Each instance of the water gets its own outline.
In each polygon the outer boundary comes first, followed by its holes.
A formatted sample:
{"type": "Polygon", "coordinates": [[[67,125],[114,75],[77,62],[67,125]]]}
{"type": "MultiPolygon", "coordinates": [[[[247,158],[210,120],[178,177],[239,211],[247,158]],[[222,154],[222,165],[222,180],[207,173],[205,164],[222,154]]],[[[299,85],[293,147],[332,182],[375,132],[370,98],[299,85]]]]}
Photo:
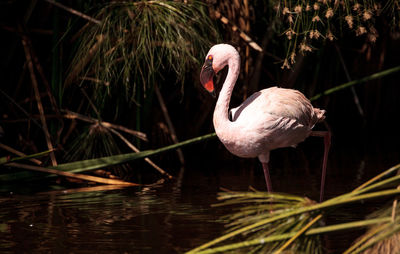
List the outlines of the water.
{"type": "Polygon", "coordinates": [[[13,194],[2,198],[0,202],[0,251],[14,253],[118,253],[179,253],[202,243],[205,239],[216,236],[223,228],[215,221],[220,215],[218,211],[209,206],[211,200],[210,196],[215,196],[215,191],[206,188],[202,189],[202,196],[195,190],[191,190],[192,194],[197,193],[197,195],[185,195],[179,190],[169,185],[155,185],[150,187],[140,188],[127,188],[111,190],[98,190],[91,188],[74,193],[62,192],[52,192],[30,196],[13,194]]]}
{"type": "MultiPolygon", "coordinates": [[[[223,233],[224,227],[218,220],[222,214],[228,213],[230,209],[211,207],[217,202],[216,197],[221,187],[236,190],[248,190],[249,186],[262,190],[265,186],[261,168],[256,161],[228,157],[223,164],[210,163],[204,160],[191,160],[185,168],[181,179],[166,183],[158,183],[144,187],[116,188],[112,186],[102,186],[64,190],[56,190],[47,186],[14,186],[0,193],[0,253],[181,253],[209,241],[223,233]]],[[[322,152],[313,155],[312,150],[299,148],[274,152],[271,156],[271,170],[272,180],[275,190],[307,196],[317,199],[319,195],[320,159],[322,152]]],[[[398,163],[399,152],[362,155],[351,149],[338,149],[333,151],[330,161],[326,189],[327,198],[349,191],[378,172],[398,163]]],[[[349,245],[356,235],[349,236],[339,233],[325,241],[330,253],[335,253],[349,245]]],[[[358,208],[345,209],[327,220],[335,222],[345,221],[360,216],[359,211],[365,210],[365,205],[358,208]]]]}

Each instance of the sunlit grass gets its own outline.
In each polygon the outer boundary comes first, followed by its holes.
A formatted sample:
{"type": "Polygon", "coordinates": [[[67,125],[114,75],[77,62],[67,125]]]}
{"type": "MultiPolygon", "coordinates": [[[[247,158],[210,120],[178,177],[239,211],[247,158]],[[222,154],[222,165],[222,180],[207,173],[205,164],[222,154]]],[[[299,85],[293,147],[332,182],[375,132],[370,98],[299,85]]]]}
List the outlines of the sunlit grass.
{"type": "Polygon", "coordinates": [[[364,220],[330,225],[317,224],[318,220],[323,219],[325,214],[334,214],[335,209],[339,209],[341,206],[354,204],[361,205],[371,199],[379,199],[399,195],[400,191],[397,187],[400,183],[400,176],[392,174],[400,169],[400,163],[378,175],[352,191],[319,203],[314,202],[305,197],[283,194],[268,193],[255,191],[251,192],[234,192],[228,191],[220,193],[219,198],[222,202],[215,206],[229,207],[233,211],[221,218],[228,229],[224,234],[186,253],[219,253],[229,251],[235,251],[255,253],[314,253],[322,253],[321,234],[338,231],[349,230],[362,227],[370,228],[367,232],[361,236],[345,253],[358,253],[371,247],[387,249],[396,244],[399,238],[400,226],[398,203],[396,199],[391,203],[364,220]]]}
{"type": "Polygon", "coordinates": [[[131,102],[136,100],[136,93],[140,90],[143,96],[148,96],[156,82],[162,86],[163,75],[167,74],[174,75],[174,81],[167,85],[183,84],[185,76],[191,67],[199,65],[199,60],[203,57],[211,42],[215,43],[216,33],[206,12],[206,6],[196,1],[181,2],[177,1],[138,1],[136,2],[113,2],[101,8],[95,18],[101,21],[101,25],[90,24],[84,32],[79,48],[73,62],[70,74],[67,82],[79,83],[84,80],[89,82],[88,86],[93,90],[98,106],[102,105],[108,97],[117,96],[131,102]]]}

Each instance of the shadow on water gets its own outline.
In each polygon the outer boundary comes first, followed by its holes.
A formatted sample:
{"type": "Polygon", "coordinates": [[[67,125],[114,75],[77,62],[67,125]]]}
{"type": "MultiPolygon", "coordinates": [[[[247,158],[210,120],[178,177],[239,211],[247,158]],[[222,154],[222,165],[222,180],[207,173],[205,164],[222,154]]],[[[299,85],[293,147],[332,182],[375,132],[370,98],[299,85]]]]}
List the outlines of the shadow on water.
{"type": "MultiPolygon", "coordinates": [[[[208,241],[222,234],[224,227],[218,220],[223,215],[229,212],[229,208],[210,206],[217,202],[216,196],[222,187],[234,190],[248,190],[249,186],[265,191],[265,185],[261,167],[256,160],[244,160],[232,157],[218,165],[200,159],[191,159],[186,167],[182,183],[177,181],[138,188],[93,187],[84,189],[33,192],[19,191],[22,186],[14,186],[14,190],[0,193],[0,252],[5,253],[162,253],[181,253],[208,241]]],[[[298,149],[275,150],[271,155],[271,168],[272,180],[275,190],[295,194],[304,195],[317,200],[319,194],[320,164],[322,157],[322,148],[320,153],[305,146],[298,149]]],[[[399,151],[363,154],[359,149],[342,148],[333,150],[330,158],[326,189],[326,199],[351,190],[377,173],[399,162],[399,151]]],[[[361,206],[349,209],[343,209],[338,213],[326,218],[326,222],[336,223],[361,218],[367,213],[375,209],[376,204],[369,207],[361,206]]],[[[328,236],[325,243],[330,253],[338,253],[351,243],[361,231],[357,231],[350,235],[341,233],[328,236]]]]}

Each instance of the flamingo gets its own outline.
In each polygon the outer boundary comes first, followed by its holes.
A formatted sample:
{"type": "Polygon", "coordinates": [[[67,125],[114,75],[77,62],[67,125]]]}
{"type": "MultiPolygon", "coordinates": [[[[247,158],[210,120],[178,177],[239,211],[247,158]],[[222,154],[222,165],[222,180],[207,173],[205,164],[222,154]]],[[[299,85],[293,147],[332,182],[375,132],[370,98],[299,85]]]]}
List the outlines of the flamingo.
{"type": "Polygon", "coordinates": [[[286,147],[294,147],[310,136],[324,137],[324,155],[322,167],[320,202],[323,200],[327,160],[330,144],[330,131],[311,131],[315,124],[325,119],[325,110],[314,108],[308,99],[298,90],[272,87],[258,91],[245,100],[240,106],[229,110],[229,105],[232,93],[240,71],[240,57],[238,51],[232,46],[228,44],[217,44],[210,49],[201,70],[200,79],[202,86],[209,92],[215,96],[213,78],[223,67],[228,66],[228,72],[218,97],[213,116],[214,129],[219,139],[232,154],[245,158],[258,158],[262,165],[268,193],[273,191],[270,177],[268,164],[271,150],[286,147]]]}

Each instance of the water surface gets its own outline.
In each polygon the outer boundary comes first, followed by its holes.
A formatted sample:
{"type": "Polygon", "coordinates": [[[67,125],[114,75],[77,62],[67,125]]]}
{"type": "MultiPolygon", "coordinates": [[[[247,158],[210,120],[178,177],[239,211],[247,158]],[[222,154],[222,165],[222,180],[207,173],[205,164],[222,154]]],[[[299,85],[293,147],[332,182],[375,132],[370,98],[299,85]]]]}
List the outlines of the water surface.
{"type": "MultiPolygon", "coordinates": [[[[166,183],[160,183],[142,187],[117,188],[113,187],[95,187],[79,189],[55,190],[49,186],[27,186],[15,185],[0,192],[0,253],[181,253],[213,239],[223,233],[224,227],[219,221],[220,216],[227,213],[230,209],[210,206],[217,202],[216,197],[221,187],[244,191],[251,186],[261,190],[265,188],[261,167],[257,161],[239,159],[232,157],[217,165],[200,159],[189,161],[180,179],[166,183]]],[[[381,153],[364,154],[352,149],[338,149],[330,156],[329,171],[326,187],[327,198],[349,191],[380,171],[388,168],[397,162],[399,155],[398,151],[381,153]]],[[[312,150],[300,148],[271,154],[271,176],[275,190],[301,195],[306,195],[314,199],[319,197],[320,159],[321,152],[314,155],[312,150]]],[[[327,252],[335,253],[349,245],[356,236],[339,233],[326,239],[327,252]]],[[[342,210],[326,220],[339,222],[360,217],[360,211],[374,210],[374,206],[367,208],[360,206],[342,210]]]]}

